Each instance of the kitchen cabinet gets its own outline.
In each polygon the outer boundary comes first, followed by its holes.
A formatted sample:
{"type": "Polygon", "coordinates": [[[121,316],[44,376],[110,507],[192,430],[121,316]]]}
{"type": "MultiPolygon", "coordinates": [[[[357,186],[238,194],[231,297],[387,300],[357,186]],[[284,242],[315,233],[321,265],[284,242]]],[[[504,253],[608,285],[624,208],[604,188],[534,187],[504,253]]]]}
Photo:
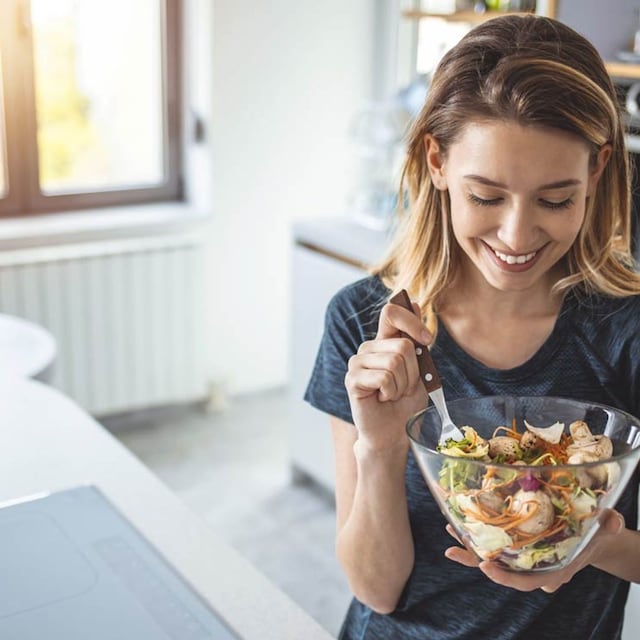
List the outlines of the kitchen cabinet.
{"type": "Polygon", "coordinates": [[[323,219],[296,223],[293,230],[292,283],[292,336],[290,360],[291,374],[289,429],[289,447],[290,463],[294,478],[298,480],[310,479],[333,495],[334,485],[334,467],[332,442],[328,416],[304,402],[303,396],[312,371],[324,327],[325,310],[332,296],[342,287],[367,275],[367,267],[382,257],[387,241],[387,232],[374,230],[344,218],[323,219]]]}

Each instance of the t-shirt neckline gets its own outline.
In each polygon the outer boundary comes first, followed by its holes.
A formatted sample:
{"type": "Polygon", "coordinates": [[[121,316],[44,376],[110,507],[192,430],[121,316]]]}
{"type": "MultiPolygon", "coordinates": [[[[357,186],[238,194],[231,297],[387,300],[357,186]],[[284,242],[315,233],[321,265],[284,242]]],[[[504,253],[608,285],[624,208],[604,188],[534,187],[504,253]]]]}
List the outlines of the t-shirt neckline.
{"type": "Polygon", "coordinates": [[[438,331],[435,346],[443,351],[447,358],[454,360],[465,369],[472,369],[485,379],[501,382],[511,382],[527,378],[543,369],[564,341],[571,314],[567,312],[573,303],[573,295],[569,291],[565,297],[551,333],[537,351],[525,362],[513,368],[507,369],[501,369],[489,367],[466,352],[455,340],[448,331],[445,325],[438,318],[438,331]]]}

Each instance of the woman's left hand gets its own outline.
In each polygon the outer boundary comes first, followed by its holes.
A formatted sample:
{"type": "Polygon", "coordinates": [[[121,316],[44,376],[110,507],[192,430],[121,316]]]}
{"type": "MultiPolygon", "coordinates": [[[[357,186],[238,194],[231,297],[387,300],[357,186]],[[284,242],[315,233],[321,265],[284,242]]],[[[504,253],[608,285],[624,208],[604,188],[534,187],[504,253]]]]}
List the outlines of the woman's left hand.
{"type": "MultiPolygon", "coordinates": [[[[563,568],[556,571],[528,574],[504,570],[498,563],[486,560],[480,561],[475,554],[464,547],[450,547],[445,552],[446,557],[468,567],[477,567],[490,579],[495,583],[521,591],[532,591],[539,588],[548,593],[554,592],[564,584],[570,581],[576,573],[586,566],[598,561],[596,560],[610,544],[615,544],[615,537],[624,529],[624,518],[614,510],[606,509],[603,514],[599,529],[588,545],[575,560],[563,568]]],[[[447,532],[460,542],[451,525],[447,525],[447,532]]]]}

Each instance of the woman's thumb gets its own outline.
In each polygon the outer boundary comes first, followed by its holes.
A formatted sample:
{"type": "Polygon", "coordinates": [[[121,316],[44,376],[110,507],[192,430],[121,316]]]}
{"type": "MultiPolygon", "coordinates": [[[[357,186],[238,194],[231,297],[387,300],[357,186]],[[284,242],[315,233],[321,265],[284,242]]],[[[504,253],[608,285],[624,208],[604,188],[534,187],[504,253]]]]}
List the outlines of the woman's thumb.
{"type": "Polygon", "coordinates": [[[611,509],[607,509],[601,520],[601,528],[607,533],[611,535],[616,535],[620,533],[626,525],[623,516],[618,512],[611,509]]]}

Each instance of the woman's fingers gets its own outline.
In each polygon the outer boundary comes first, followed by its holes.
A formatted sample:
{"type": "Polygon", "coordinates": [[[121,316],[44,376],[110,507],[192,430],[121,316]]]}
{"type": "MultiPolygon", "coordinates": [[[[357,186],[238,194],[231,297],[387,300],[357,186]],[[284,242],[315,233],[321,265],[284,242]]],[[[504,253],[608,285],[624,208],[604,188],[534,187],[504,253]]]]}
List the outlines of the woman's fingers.
{"type": "Polygon", "coordinates": [[[432,337],[422,323],[418,315],[419,307],[413,302],[413,312],[395,304],[387,304],[382,308],[376,339],[364,342],[360,347],[357,354],[350,359],[345,382],[351,396],[357,398],[366,398],[376,394],[380,402],[396,401],[405,396],[411,396],[417,391],[420,384],[420,377],[414,341],[425,346],[431,343],[432,337]]]}
{"type": "Polygon", "coordinates": [[[430,333],[423,324],[419,316],[415,313],[396,304],[387,304],[382,309],[380,316],[376,338],[378,340],[389,338],[398,337],[399,335],[406,334],[420,344],[428,345],[432,342],[432,337],[430,333]]]}
{"type": "Polygon", "coordinates": [[[495,583],[525,592],[541,589],[547,593],[552,593],[569,580],[573,573],[568,574],[566,570],[562,570],[545,574],[533,574],[533,575],[504,570],[498,566],[495,562],[484,561],[479,564],[480,570],[495,583]]]}
{"type": "Polygon", "coordinates": [[[612,535],[618,535],[625,526],[625,521],[623,516],[618,512],[612,509],[606,509],[601,519],[601,528],[603,532],[612,535]]]}
{"type": "MultiPolygon", "coordinates": [[[[395,393],[387,384],[384,388],[383,400],[396,400],[405,395],[412,395],[416,390],[420,382],[419,371],[413,343],[404,337],[384,340],[375,340],[363,343],[360,347],[357,355],[352,357],[349,364],[349,371],[358,377],[361,370],[383,370],[391,373],[395,384],[395,393]]],[[[381,381],[391,382],[384,376],[381,381]]],[[[373,380],[368,376],[369,383],[373,380]]]]}
{"type": "Polygon", "coordinates": [[[396,399],[401,392],[393,372],[386,369],[378,369],[366,368],[356,365],[350,366],[345,378],[345,385],[351,396],[355,398],[365,398],[376,394],[381,402],[396,399]]]}
{"type": "Polygon", "coordinates": [[[463,547],[450,547],[445,550],[445,557],[465,566],[472,568],[478,567],[479,561],[475,554],[463,547]]]}
{"type": "Polygon", "coordinates": [[[455,530],[451,524],[447,524],[446,527],[446,531],[458,542],[462,545],[464,544],[457,534],[455,530]]]}
{"type": "Polygon", "coordinates": [[[402,354],[395,352],[375,352],[355,355],[350,362],[349,369],[345,382],[348,389],[353,389],[359,396],[358,391],[363,391],[367,396],[375,391],[379,392],[379,401],[392,401],[397,400],[407,394],[413,385],[409,371],[414,368],[405,360],[402,354]]]}
{"type": "Polygon", "coordinates": [[[597,540],[605,536],[614,536],[619,534],[624,526],[624,519],[617,511],[608,509],[603,512],[600,528],[587,548],[571,563],[561,570],[545,573],[537,573],[531,574],[506,571],[494,562],[484,561],[478,565],[480,570],[493,581],[499,584],[522,591],[529,591],[540,589],[547,593],[552,593],[571,580],[575,573],[591,562],[593,550],[597,548],[597,540]]]}
{"type": "MultiPolygon", "coordinates": [[[[589,557],[585,556],[587,549],[573,562],[563,569],[554,572],[529,574],[525,572],[516,572],[505,570],[496,562],[483,560],[479,562],[473,553],[460,547],[450,547],[445,552],[445,556],[468,567],[477,567],[489,578],[495,583],[525,592],[539,589],[547,593],[553,593],[569,581],[575,573],[589,563],[589,557]]],[[[606,510],[602,517],[600,529],[595,536],[618,535],[624,526],[624,519],[619,513],[613,510],[606,510]]],[[[451,525],[446,525],[447,532],[459,541],[455,531],[451,525]]],[[[594,546],[595,538],[590,544],[594,546]]]]}
{"type": "Polygon", "coordinates": [[[465,548],[463,544],[452,525],[448,524],[446,526],[446,531],[458,542],[463,546],[459,547],[451,547],[445,550],[445,557],[468,567],[476,567],[479,565],[479,561],[476,555],[472,552],[465,548]]]}

